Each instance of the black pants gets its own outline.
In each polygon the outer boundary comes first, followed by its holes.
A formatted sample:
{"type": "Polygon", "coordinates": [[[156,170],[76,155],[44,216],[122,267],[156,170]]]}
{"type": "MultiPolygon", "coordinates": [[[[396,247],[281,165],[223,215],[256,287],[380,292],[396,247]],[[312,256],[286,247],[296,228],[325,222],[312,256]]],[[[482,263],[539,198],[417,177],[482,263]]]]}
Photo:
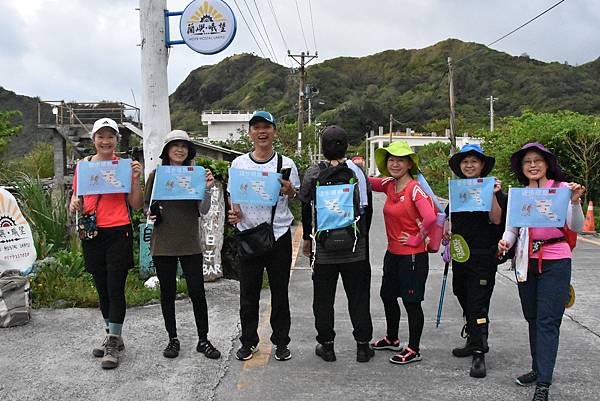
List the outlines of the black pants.
{"type": "Polygon", "coordinates": [[[123,324],[126,312],[125,286],[128,270],[133,267],[133,236],[131,224],[117,227],[98,228],[98,234],[94,239],[82,242],[83,253],[86,271],[92,274],[99,299],[101,312],[104,319],[108,319],[110,323],[123,324]]]}
{"type": "Polygon", "coordinates": [[[470,258],[466,263],[453,262],[453,276],[452,280],[453,284],[453,291],[459,302],[466,320],[467,327],[466,331],[470,338],[470,343],[482,352],[488,352],[489,348],[487,343],[487,339],[489,330],[489,311],[490,303],[495,283],[495,275],[497,270],[497,266],[494,260],[494,256],[487,252],[483,251],[479,254],[476,250],[472,250],[470,258]]]}
{"type": "Polygon", "coordinates": [[[256,346],[259,341],[258,330],[259,312],[259,304],[263,273],[266,267],[271,295],[271,316],[270,321],[273,332],[270,339],[274,345],[287,345],[290,341],[289,332],[291,323],[288,294],[288,288],[290,276],[292,249],[290,230],[277,240],[274,248],[266,254],[256,258],[246,260],[241,263],[240,286],[240,316],[242,332],[240,339],[243,346],[256,346]]]}
{"type": "Polygon", "coordinates": [[[205,295],[203,271],[203,261],[202,254],[193,254],[195,255],[177,256],[153,256],[153,260],[154,264],[160,284],[161,296],[161,307],[166,329],[170,338],[177,337],[175,309],[177,265],[179,259],[185,277],[189,294],[193,307],[194,314],[199,340],[206,340],[208,332],[208,317],[207,304],[205,295]]]}
{"type": "Polygon", "coordinates": [[[409,338],[408,347],[418,352],[420,348],[420,341],[424,325],[424,316],[421,303],[424,298],[425,286],[429,269],[427,252],[411,255],[395,255],[388,251],[384,258],[383,277],[380,296],[384,305],[387,327],[386,336],[391,340],[397,339],[401,314],[398,298],[402,298],[404,306],[407,312],[409,328],[409,338]]]}
{"type": "Polygon", "coordinates": [[[362,261],[342,264],[315,264],[312,280],[314,293],[313,304],[313,310],[315,318],[315,327],[317,331],[317,342],[322,343],[333,341],[335,337],[334,324],[334,305],[338,276],[341,275],[348,302],[348,308],[353,328],[353,335],[356,341],[367,342],[371,340],[373,328],[370,312],[370,289],[371,275],[370,266],[366,260],[362,261]]]}
{"type": "Polygon", "coordinates": [[[100,307],[103,318],[108,320],[111,323],[123,324],[126,313],[125,284],[128,272],[128,270],[118,270],[116,271],[92,271],[92,275],[99,298],[100,307]]]}

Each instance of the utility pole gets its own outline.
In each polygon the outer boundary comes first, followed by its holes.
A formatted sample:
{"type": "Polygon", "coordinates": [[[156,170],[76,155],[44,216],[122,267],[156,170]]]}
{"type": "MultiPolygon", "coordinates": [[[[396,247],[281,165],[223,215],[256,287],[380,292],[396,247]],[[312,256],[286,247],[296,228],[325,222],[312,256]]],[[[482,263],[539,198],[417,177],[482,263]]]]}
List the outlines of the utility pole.
{"type": "Polygon", "coordinates": [[[494,130],[494,112],[493,103],[499,99],[492,96],[494,95],[490,95],[490,97],[485,99],[490,100],[490,132],[493,132],[494,130]]]}
{"type": "Polygon", "coordinates": [[[139,4],[140,12],[141,56],[142,99],[141,116],[143,127],[144,169],[146,179],[151,171],[155,169],[159,162],[159,157],[163,144],[163,140],[167,133],[171,130],[168,93],[167,65],[168,61],[168,51],[165,40],[165,19],[164,12],[166,8],[166,0],[140,0],[139,4]]]}
{"type": "Polygon", "coordinates": [[[390,144],[392,143],[392,139],[393,125],[393,116],[390,112],[389,119],[389,126],[390,144]]]}
{"type": "Polygon", "coordinates": [[[452,58],[449,56],[447,60],[448,64],[449,90],[450,114],[449,118],[450,126],[450,138],[451,148],[450,153],[452,156],[455,152],[456,145],[455,128],[455,98],[454,93],[453,74],[454,68],[452,64],[452,58]]]}
{"type": "Polygon", "coordinates": [[[305,83],[306,75],[305,66],[313,60],[318,57],[318,52],[311,56],[309,52],[302,52],[298,55],[293,55],[288,50],[288,56],[300,65],[299,72],[299,87],[298,110],[298,145],[297,152],[301,154],[301,146],[302,134],[304,130],[304,115],[305,83]]]}

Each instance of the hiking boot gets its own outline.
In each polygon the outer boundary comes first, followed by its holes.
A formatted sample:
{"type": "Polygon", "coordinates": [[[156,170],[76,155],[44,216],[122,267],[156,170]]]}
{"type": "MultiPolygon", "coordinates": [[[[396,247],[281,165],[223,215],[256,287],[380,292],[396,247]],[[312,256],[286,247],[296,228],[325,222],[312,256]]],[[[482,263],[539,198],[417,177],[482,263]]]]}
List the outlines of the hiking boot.
{"type": "Polygon", "coordinates": [[[285,361],[291,359],[292,357],[291,353],[287,345],[278,345],[277,347],[276,345],[275,355],[275,359],[279,361],[285,361]]]}
{"type": "Polygon", "coordinates": [[[203,353],[207,358],[212,359],[219,359],[221,355],[221,352],[216,349],[208,340],[200,340],[198,343],[196,348],[197,352],[203,353]]]}
{"type": "Polygon", "coordinates": [[[375,353],[368,342],[363,342],[365,343],[357,343],[357,362],[367,362],[373,357],[375,353]]]}
{"type": "Polygon", "coordinates": [[[476,378],[484,378],[486,375],[485,354],[481,351],[474,351],[473,354],[472,365],[470,371],[470,376],[476,378]]]}
{"type": "Polygon", "coordinates": [[[549,392],[549,388],[548,385],[540,383],[536,385],[535,391],[533,396],[532,401],[548,401],[549,392]]]}
{"type": "Polygon", "coordinates": [[[180,347],[180,343],[177,338],[171,338],[169,341],[168,345],[166,347],[163,352],[163,356],[167,358],[175,358],[179,355],[180,347]]]}
{"type": "Polygon", "coordinates": [[[452,350],[452,354],[456,357],[462,358],[463,357],[467,357],[472,355],[475,348],[471,343],[470,337],[466,330],[468,326],[465,324],[461,330],[461,337],[466,339],[465,345],[462,347],[457,347],[452,350]]]}
{"type": "Polygon", "coordinates": [[[422,360],[420,353],[413,350],[409,346],[404,347],[402,351],[391,358],[390,357],[390,362],[396,364],[408,364],[413,362],[417,362],[422,360]]]}
{"type": "Polygon", "coordinates": [[[318,343],[315,349],[315,354],[320,357],[325,361],[327,362],[331,362],[336,361],[336,357],[334,349],[334,343],[332,342],[327,342],[329,343],[322,344],[318,343]]]}
{"type": "MultiPolygon", "coordinates": [[[[94,348],[92,352],[94,357],[100,358],[104,356],[105,352],[105,348],[108,340],[108,334],[107,334],[103,341],[102,345],[98,348],[94,348]]],[[[118,349],[121,353],[124,349],[124,344],[121,336],[119,336],[119,340],[118,349]]]]}
{"type": "Polygon", "coordinates": [[[399,339],[393,340],[395,341],[390,341],[386,335],[384,338],[371,344],[371,348],[374,350],[390,350],[398,352],[402,352],[402,348],[400,345],[399,339]]]}
{"type": "Polygon", "coordinates": [[[241,346],[236,353],[236,358],[239,360],[244,361],[248,360],[252,358],[254,353],[258,351],[256,346],[241,346]]]}
{"type": "Polygon", "coordinates": [[[531,371],[520,376],[516,378],[515,383],[521,386],[528,387],[533,385],[536,384],[537,380],[537,372],[533,370],[531,370],[531,371]]]}
{"type": "Polygon", "coordinates": [[[104,369],[112,369],[116,368],[119,364],[120,351],[119,350],[119,343],[123,343],[122,342],[121,336],[110,334],[107,337],[104,355],[101,362],[101,367],[104,369]]]}

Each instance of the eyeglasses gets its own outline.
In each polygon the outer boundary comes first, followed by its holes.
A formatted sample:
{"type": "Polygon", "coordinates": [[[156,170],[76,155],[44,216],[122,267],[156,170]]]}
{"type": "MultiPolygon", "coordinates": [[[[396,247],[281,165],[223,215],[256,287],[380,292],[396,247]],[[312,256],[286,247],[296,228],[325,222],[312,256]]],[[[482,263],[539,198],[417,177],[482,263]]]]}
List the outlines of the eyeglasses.
{"type": "Polygon", "coordinates": [[[544,162],[545,162],[545,160],[541,158],[536,158],[538,159],[523,159],[522,161],[522,165],[528,165],[532,164],[534,165],[538,165],[544,162]]]}

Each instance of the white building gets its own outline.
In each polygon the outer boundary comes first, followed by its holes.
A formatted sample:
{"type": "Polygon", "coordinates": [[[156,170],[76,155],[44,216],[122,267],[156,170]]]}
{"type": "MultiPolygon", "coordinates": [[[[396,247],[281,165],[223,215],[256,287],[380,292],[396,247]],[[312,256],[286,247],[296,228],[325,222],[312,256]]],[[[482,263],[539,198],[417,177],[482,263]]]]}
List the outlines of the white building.
{"type": "Polygon", "coordinates": [[[219,141],[236,140],[240,138],[241,132],[248,132],[248,123],[254,112],[250,111],[228,110],[211,110],[207,111],[203,111],[201,116],[202,124],[208,126],[208,141],[219,141]]]}
{"type": "MultiPolygon", "coordinates": [[[[446,136],[437,136],[433,133],[422,134],[413,132],[409,134],[397,135],[401,133],[394,133],[391,137],[389,134],[373,136],[367,139],[368,152],[367,169],[370,176],[378,176],[380,173],[377,168],[375,161],[375,150],[388,145],[392,141],[404,140],[410,145],[412,149],[416,151],[421,147],[430,143],[440,142],[449,143],[450,139],[446,136]]],[[[481,138],[470,137],[466,134],[463,136],[456,136],[456,146],[460,148],[468,143],[477,144],[481,144],[482,140],[481,138]]]]}

